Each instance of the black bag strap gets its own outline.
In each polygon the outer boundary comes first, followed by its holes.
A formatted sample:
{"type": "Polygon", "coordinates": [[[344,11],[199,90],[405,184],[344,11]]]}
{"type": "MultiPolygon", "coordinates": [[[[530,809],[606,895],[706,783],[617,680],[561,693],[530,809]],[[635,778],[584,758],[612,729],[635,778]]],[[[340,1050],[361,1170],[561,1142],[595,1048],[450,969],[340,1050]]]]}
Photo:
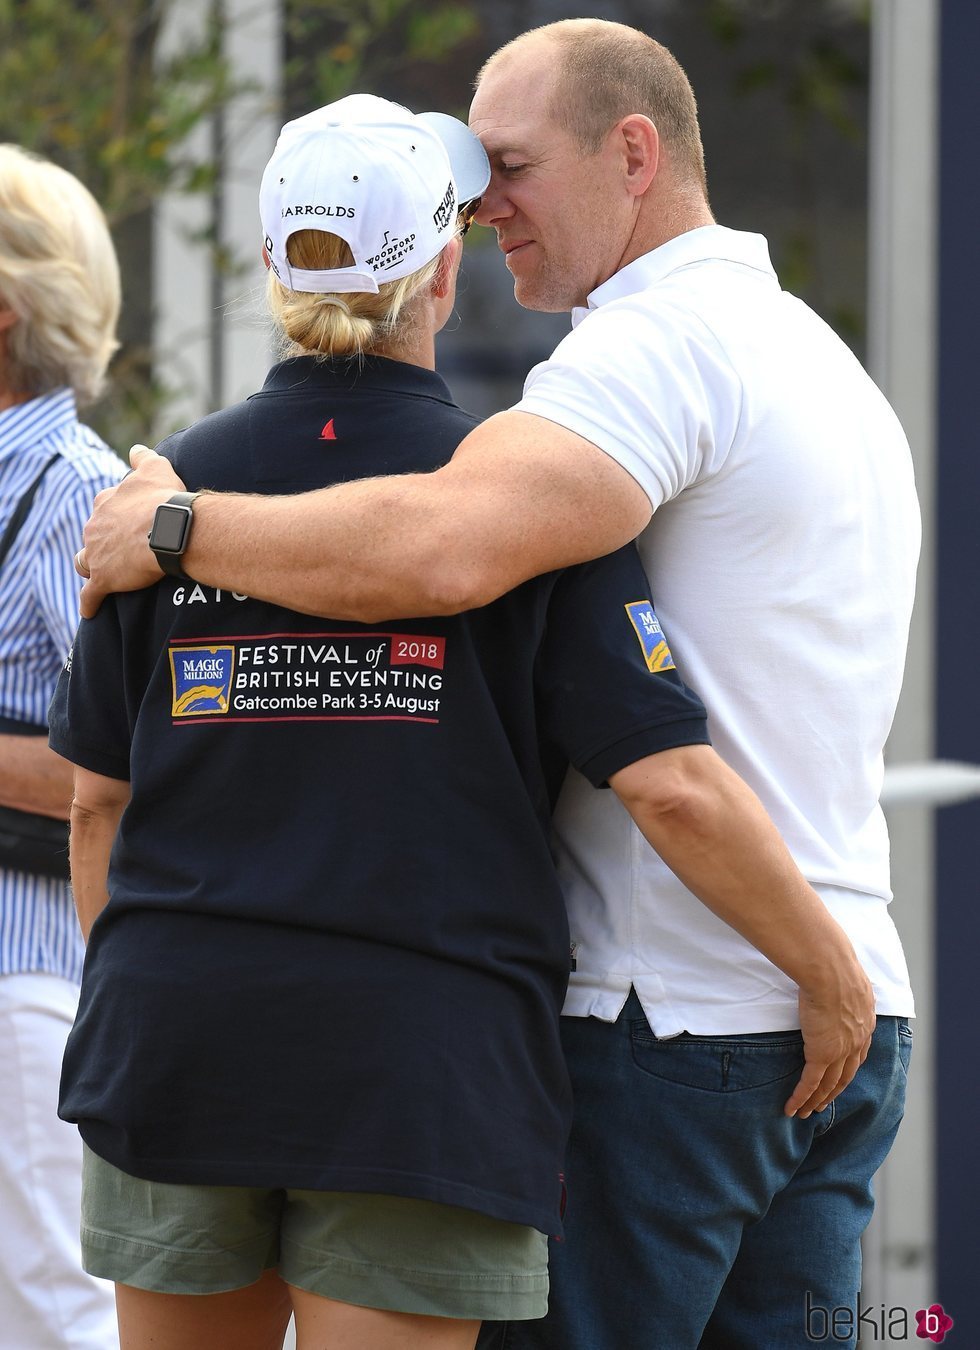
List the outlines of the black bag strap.
{"type": "Polygon", "coordinates": [[[16,506],[0,541],[0,567],[3,564],[30,510],[39,487],[45,475],[60,456],[56,453],[44,465],[16,506]]]}

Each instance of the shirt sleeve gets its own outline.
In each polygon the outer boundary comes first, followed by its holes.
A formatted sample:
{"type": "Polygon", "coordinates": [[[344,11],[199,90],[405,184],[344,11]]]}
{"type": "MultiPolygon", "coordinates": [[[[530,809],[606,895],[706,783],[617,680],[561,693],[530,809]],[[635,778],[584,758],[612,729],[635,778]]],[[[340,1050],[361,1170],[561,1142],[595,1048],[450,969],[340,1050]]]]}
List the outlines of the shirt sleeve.
{"type": "Polygon", "coordinates": [[[697,695],[680,679],[650,599],[650,587],[633,544],[602,559],[566,570],[557,581],[548,608],[547,627],[535,670],[541,733],[595,786],[604,785],[611,774],[652,753],[691,744],[710,744],[705,708],[697,695]]]}
{"type": "Polygon", "coordinates": [[[82,582],[74,570],[74,556],[82,545],[83,528],[91,512],[96,494],[104,488],[112,485],[119,479],[108,475],[92,480],[78,478],[73,473],[67,482],[51,482],[58,494],[55,500],[48,499],[45,507],[43,535],[38,547],[35,578],[35,594],[38,611],[60,659],[68,652],[79,620],[79,595],[82,582]]]}
{"type": "Polygon", "coordinates": [[[134,603],[134,597],[107,596],[94,618],[81,620],[49,708],[49,744],[59,755],[79,766],[105,776],[128,781],[130,777],[130,752],[136,691],[132,689],[134,670],[128,670],[124,655],[124,638],[120,617],[120,602],[134,603]]]}
{"type": "Polygon", "coordinates": [[[654,510],[695,482],[721,469],[737,433],[742,404],[741,381],[716,338],[692,312],[664,304],[654,311],[639,300],[629,299],[610,303],[589,314],[558,346],[550,359],[532,368],[515,411],[530,413],[556,423],[591,442],[621,464],[645,491],[654,510]]]}

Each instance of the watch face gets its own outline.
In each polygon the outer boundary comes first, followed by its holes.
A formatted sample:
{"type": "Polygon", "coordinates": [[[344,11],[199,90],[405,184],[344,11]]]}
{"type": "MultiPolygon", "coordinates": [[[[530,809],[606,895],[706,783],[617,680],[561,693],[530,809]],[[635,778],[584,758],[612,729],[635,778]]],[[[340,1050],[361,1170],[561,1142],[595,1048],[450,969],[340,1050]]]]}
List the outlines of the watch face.
{"type": "Polygon", "coordinates": [[[151,548],[174,553],[179,553],[183,550],[191,512],[187,507],[164,504],[157,508],[150,540],[151,548]]]}

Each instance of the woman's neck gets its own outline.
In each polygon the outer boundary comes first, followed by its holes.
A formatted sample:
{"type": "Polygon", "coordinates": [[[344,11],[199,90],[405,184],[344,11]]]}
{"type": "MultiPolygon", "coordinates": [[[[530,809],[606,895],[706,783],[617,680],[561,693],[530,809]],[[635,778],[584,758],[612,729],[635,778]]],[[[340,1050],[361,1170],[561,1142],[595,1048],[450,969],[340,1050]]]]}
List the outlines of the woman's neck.
{"type": "Polygon", "coordinates": [[[414,327],[404,336],[400,336],[388,342],[380,343],[369,349],[369,354],[416,365],[431,370],[435,370],[435,356],[434,333],[414,327]]]}
{"type": "Polygon", "coordinates": [[[4,411],[20,403],[28,401],[32,396],[29,394],[18,394],[8,390],[0,386],[0,412],[4,411]]]}

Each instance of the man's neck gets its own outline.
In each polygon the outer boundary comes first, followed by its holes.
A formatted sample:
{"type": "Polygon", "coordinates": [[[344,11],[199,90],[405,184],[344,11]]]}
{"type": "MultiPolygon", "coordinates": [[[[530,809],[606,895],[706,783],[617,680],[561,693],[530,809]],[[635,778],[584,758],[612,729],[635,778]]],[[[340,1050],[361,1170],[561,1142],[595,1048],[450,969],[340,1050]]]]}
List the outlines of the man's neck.
{"type": "Polygon", "coordinates": [[[679,212],[672,216],[660,219],[657,223],[659,228],[636,232],[633,237],[620,265],[620,269],[636,259],[693,230],[717,224],[709,209],[705,203],[702,209],[679,212]]]}
{"type": "Polygon", "coordinates": [[[665,180],[658,190],[657,181],[642,201],[636,221],[616,270],[617,272],[639,258],[688,232],[716,223],[705,195],[696,185],[676,186],[665,180]]]}

